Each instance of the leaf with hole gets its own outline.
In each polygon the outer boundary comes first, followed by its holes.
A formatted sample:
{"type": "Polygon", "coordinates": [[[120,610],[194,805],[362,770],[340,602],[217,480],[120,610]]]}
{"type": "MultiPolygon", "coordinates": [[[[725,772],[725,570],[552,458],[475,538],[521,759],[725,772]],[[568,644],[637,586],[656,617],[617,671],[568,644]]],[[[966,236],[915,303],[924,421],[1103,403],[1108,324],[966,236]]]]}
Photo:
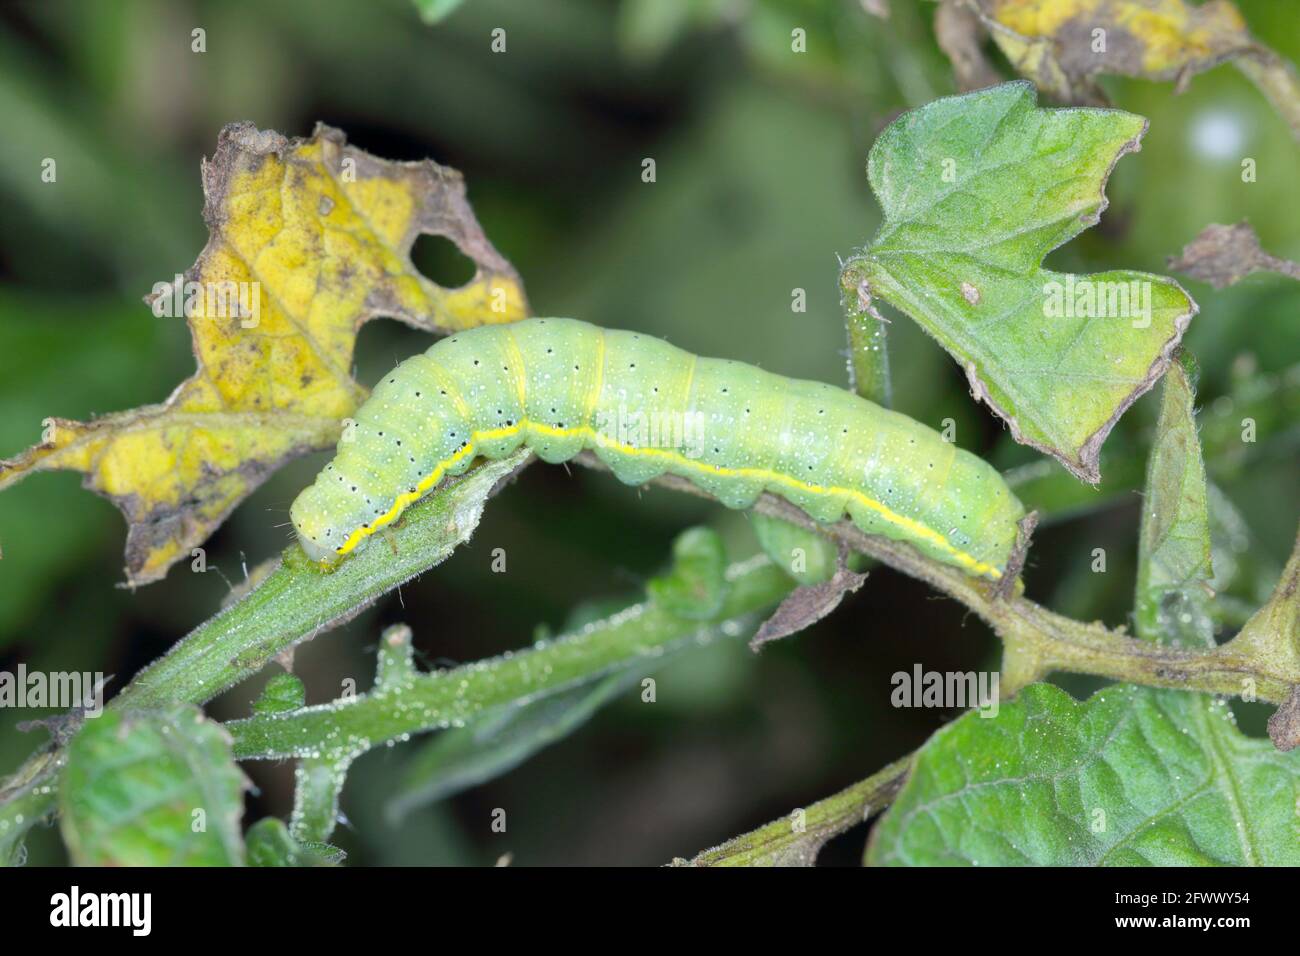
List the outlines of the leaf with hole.
{"type": "Polygon", "coordinates": [[[868,295],[883,297],[913,318],[960,362],[975,395],[1009,423],[1015,439],[1054,456],[1081,479],[1098,482],[1100,447],[1122,413],[1160,378],[1197,307],[1174,280],[1124,269],[1079,277],[1042,268],[1043,257],[1097,221],[1107,202],[1103,185],[1118,158],[1137,149],[1147,123],[1141,116],[1110,110],[1036,108],[1033,85],[1018,81],[967,95],[940,99],[901,116],[882,133],[869,153],[868,176],[886,219],[874,241],[850,262],[863,276],[868,295]]]}
{"type": "Polygon", "coordinates": [[[383,161],[347,144],[342,132],[321,125],[310,138],[293,140],[242,122],[221,131],[215,156],[202,167],[210,240],[192,268],[172,282],[159,282],[148,299],[155,315],[188,322],[199,369],[163,402],[82,422],[53,418],[41,444],[0,465],[0,490],[42,469],[82,471],[86,486],[112,500],[128,518],[127,577],[132,585],[156,581],[210,535],[236,506],[287,460],[332,444],[366,392],[351,376],[356,335],[362,323],[383,314],[428,331],[453,331],[485,322],[510,322],[527,314],[523,288],[514,270],[489,243],[470,209],[459,172],[433,164],[383,161]],[[407,257],[415,238],[426,232],[446,236],[476,264],[473,279],[458,289],[444,289],[420,275],[407,257]]]}

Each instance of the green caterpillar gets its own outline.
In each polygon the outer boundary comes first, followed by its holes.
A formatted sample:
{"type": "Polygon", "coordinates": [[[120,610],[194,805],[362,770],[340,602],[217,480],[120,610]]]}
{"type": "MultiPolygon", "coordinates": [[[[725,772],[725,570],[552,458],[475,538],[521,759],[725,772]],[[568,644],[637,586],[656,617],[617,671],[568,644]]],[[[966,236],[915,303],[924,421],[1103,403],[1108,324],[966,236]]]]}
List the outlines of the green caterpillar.
{"type": "Polygon", "coordinates": [[[824,523],[847,516],[864,532],[910,543],[923,553],[972,574],[999,580],[1013,550],[1023,507],[994,468],[917,422],[827,384],[785,378],[742,363],[694,356],[653,337],[565,319],[534,319],[457,333],[404,362],[381,381],[339,443],[336,457],[292,503],[291,518],[305,553],[327,567],[358,547],[444,478],[465,472],[477,456],[499,459],[526,445],[545,461],[558,464],[589,448],[626,484],[642,484],[667,472],[684,477],[731,508],[749,508],[763,491],[774,492],[824,523]]]}

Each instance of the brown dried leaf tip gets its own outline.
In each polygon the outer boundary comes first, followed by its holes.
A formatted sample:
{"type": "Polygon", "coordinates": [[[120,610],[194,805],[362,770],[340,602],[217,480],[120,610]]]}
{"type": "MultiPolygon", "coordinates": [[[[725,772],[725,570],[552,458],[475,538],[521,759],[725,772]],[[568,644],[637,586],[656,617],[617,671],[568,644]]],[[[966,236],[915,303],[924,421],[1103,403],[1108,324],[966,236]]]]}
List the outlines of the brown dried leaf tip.
{"type": "Polygon", "coordinates": [[[1210,224],[1184,248],[1180,256],[1168,258],[1168,268],[1209,283],[1218,290],[1234,284],[1247,275],[1257,272],[1272,271],[1300,281],[1300,264],[1271,255],[1262,249],[1258,236],[1246,220],[1231,226],[1210,224]]]}

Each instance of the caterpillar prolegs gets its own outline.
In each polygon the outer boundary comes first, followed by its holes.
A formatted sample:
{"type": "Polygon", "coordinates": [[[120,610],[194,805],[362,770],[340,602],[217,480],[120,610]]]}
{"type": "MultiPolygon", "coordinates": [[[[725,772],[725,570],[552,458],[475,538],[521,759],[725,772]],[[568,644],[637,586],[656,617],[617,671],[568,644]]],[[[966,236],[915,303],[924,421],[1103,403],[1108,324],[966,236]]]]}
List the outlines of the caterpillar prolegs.
{"type": "Polygon", "coordinates": [[[908,542],[923,553],[975,575],[999,579],[1011,555],[1023,507],[994,468],[923,425],[831,385],[782,377],[739,362],[697,357],[654,337],[565,319],[533,319],[459,332],[405,361],[380,382],[342,438],[335,458],[294,502],[290,513],[304,552],[329,566],[358,547],[446,477],[463,473],[478,456],[501,459],[525,444],[547,463],[560,463],[589,448],[626,484],[642,484],[665,473],[681,475],[731,508],[748,508],[764,490],[780,495],[821,522],[837,521],[846,514],[863,532],[908,542]]]}

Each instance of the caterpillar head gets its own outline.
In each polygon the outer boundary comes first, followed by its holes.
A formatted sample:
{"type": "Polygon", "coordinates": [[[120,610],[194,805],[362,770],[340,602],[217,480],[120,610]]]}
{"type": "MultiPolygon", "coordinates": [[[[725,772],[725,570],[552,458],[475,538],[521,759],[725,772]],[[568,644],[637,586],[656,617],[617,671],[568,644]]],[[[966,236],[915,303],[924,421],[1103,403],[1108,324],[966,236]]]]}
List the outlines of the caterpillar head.
{"type": "Polygon", "coordinates": [[[342,543],[337,530],[333,528],[325,516],[327,512],[318,502],[318,488],[314,485],[304,490],[295,500],[291,508],[291,520],[302,550],[312,561],[323,567],[329,568],[337,564],[342,558],[337,549],[342,543]]]}

